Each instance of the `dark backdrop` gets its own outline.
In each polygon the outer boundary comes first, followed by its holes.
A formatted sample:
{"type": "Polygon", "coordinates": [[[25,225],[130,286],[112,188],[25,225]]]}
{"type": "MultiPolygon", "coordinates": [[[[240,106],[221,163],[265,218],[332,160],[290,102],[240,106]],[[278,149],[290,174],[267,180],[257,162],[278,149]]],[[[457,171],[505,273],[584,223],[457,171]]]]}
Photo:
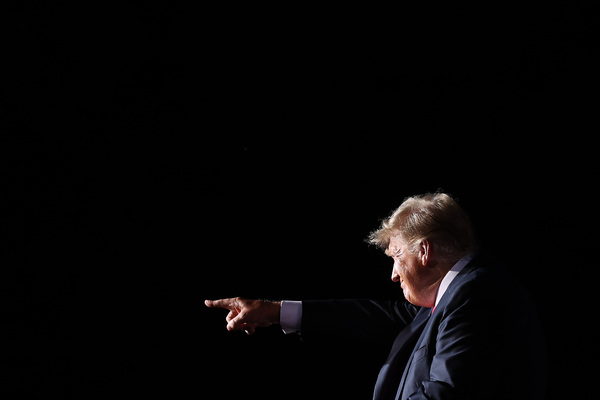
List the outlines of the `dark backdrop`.
{"type": "Polygon", "coordinates": [[[172,2],[122,3],[116,6],[57,3],[50,5],[8,4],[3,14],[2,136],[2,261],[0,285],[0,388],[5,398],[89,398],[193,396],[199,398],[369,398],[386,346],[337,341],[303,344],[297,336],[284,336],[276,326],[250,336],[225,331],[224,311],[205,309],[203,299],[236,296],[273,299],[301,299],[354,297],[395,298],[402,294],[390,280],[391,261],[363,240],[406,196],[441,189],[454,195],[472,216],[483,244],[505,262],[535,298],[546,332],[550,356],[549,398],[585,398],[598,371],[591,316],[597,276],[596,145],[597,46],[591,39],[598,18],[583,4],[558,0],[539,4],[512,2],[427,2],[390,8],[355,6],[211,6],[172,2]]]}

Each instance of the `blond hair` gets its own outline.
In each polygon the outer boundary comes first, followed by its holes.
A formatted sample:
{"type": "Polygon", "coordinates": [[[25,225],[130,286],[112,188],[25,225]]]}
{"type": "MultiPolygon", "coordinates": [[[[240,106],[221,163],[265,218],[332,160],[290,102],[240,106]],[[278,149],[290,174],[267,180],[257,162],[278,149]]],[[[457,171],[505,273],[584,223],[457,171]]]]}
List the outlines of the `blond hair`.
{"type": "Polygon", "coordinates": [[[368,242],[372,243],[385,250],[389,245],[390,238],[399,234],[407,244],[410,252],[416,253],[421,242],[426,239],[434,245],[439,259],[448,262],[455,262],[464,256],[476,250],[478,246],[473,227],[468,216],[452,197],[444,193],[427,194],[408,197],[387,219],[383,220],[380,228],[369,235],[368,242]]]}

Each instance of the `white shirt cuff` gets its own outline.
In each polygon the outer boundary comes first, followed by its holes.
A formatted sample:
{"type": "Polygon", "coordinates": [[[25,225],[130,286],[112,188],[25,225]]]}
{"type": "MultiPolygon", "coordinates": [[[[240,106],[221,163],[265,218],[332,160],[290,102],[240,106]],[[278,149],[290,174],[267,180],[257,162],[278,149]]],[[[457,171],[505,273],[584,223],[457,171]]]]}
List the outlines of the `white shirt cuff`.
{"type": "Polygon", "coordinates": [[[293,333],[300,332],[301,327],[302,309],[302,301],[287,301],[285,300],[281,302],[280,319],[280,324],[282,329],[285,334],[289,334],[293,333]]]}

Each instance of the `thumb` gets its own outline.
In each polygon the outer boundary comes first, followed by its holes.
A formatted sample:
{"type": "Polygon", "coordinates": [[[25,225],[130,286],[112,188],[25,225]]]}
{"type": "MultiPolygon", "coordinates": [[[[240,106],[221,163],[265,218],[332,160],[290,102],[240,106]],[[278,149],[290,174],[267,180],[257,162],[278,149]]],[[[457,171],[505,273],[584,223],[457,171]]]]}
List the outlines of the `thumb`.
{"type": "Polygon", "coordinates": [[[255,327],[252,326],[248,324],[244,324],[240,327],[246,332],[247,335],[252,335],[255,331],[255,327]]]}

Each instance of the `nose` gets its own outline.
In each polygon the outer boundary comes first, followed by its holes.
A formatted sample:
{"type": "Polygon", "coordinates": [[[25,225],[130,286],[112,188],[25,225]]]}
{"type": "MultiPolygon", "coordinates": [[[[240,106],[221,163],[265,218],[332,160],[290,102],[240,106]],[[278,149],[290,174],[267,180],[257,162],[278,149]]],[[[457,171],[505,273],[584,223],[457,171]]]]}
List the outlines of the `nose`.
{"type": "Polygon", "coordinates": [[[400,281],[400,276],[394,271],[396,270],[393,270],[391,278],[393,280],[391,281],[398,282],[400,281]]]}
{"type": "Polygon", "coordinates": [[[400,276],[397,272],[396,267],[396,263],[394,263],[394,266],[392,272],[391,280],[395,282],[399,282],[401,278],[400,277],[400,276]]]}

